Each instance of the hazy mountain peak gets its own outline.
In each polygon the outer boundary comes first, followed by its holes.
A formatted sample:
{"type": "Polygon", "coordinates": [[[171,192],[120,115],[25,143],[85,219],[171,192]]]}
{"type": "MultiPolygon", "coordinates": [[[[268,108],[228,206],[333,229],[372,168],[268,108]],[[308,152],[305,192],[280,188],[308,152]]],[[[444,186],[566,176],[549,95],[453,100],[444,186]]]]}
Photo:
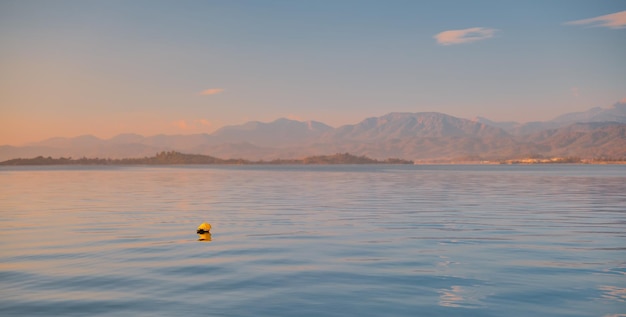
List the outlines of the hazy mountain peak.
{"type": "Polygon", "coordinates": [[[604,109],[600,107],[594,107],[594,108],[581,112],[574,112],[561,115],[549,121],[552,122],[564,122],[568,123],[581,122],[589,121],[594,116],[602,112],[604,109]]]}
{"type": "Polygon", "coordinates": [[[217,137],[225,143],[250,142],[257,145],[270,146],[283,146],[293,144],[300,144],[313,138],[318,137],[322,134],[332,130],[333,128],[322,123],[313,121],[305,122],[284,118],[280,118],[271,122],[266,123],[255,121],[249,122],[242,125],[228,126],[219,129],[211,135],[217,137]]]}
{"type": "Polygon", "coordinates": [[[607,122],[609,121],[622,123],[626,123],[626,98],[617,102],[608,108],[596,107],[590,109],[586,111],[567,113],[556,117],[550,121],[521,123],[513,122],[498,122],[492,121],[483,117],[477,117],[476,121],[492,126],[501,128],[510,133],[516,135],[527,135],[532,134],[549,129],[555,129],[579,122],[607,122]]]}
{"type": "Polygon", "coordinates": [[[626,123],[626,105],[620,101],[607,108],[596,107],[586,111],[580,112],[575,112],[562,115],[550,121],[551,122],[568,124],[580,122],[595,122],[612,121],[626,123]]]}
{"type": "Polygon", "coordinates": [[[99,143],[104,141],[92,135],[81,135],[73,138],[61,137],[56,137],[47,139],[43,141],[31,144],[33,146],[42,146],[60,148],[65,148],[75,146],[91,146],[99,143]]]}
{"type": "Polygon", "coordinates": [[[626,112],[626,98],[623,99],[612,105],[609,109],[614,110],[616,110],[626,112]]]}
{"type": "Polygon", "coordinates": [[[588,111],[559,116],[564,122],[535,122],[520,124],[513,122],[495,122],[478,116],[474,121],[435,112],[393,112],[377,117],[367,118],[356,124],[333,128],[323,123],[314,121],[299,121],[281,117],[271,122],[250,121],[241,125],[226,126],[211,134],[142,136],[137,134],[122,134],[104,141],[90,134],[74,138],[53,138],[25,147],[0,147],[0,159],[41,156],[106,157],[116,158],[127,157],[141,157],[165,150],[173,150],[229,158],[263,159],[292,158],[314,155],[350,152],[357,155],[365,155],[375,158],[396,157],[406,159],[473,157],[517,157],[530,154],[623,157],[626,147],[626,124],[618,122],[626,122],[626,103],[619,102],[609,108],[595,108],[588,111]],[[527,131],[514,138],[499,127],[517,131],[527,131]],[[566,124],[567,120],[576,120],[580,118],[587,120],[580,124],[566,124]],[[608,123],[604,121],[616,121],[619,123],[608,123]]]}
{"type": "Polygon", "coordinates": [[[412,137],[474,136],[489,134],[500,135],[506,134],[503,130],[480,123],[465,119],[454,117],[446,114],[435,112],[419,112],[415,113],[401,112],[394,112],[378,117],[368,118],[355,125],[348,125],[338,128],[335,134],[335,138],[346,138],[356,140],[377,140],[377,141],[412,137]]]}
{"type": "Polygon", "coordinates": [[[114,143],[138,143],[144,140],[146,138],[143,136],[138,134],[132,133],[123,133],[125,134],[120,134],[115,136],[108,140],[114,143]]]}
{"type": "Polygon", "coordinates": [[[287,118],[281,117],[283,118],[279,118],[269,123],[301,123],[301,121],[299,121],[287,118]]]}

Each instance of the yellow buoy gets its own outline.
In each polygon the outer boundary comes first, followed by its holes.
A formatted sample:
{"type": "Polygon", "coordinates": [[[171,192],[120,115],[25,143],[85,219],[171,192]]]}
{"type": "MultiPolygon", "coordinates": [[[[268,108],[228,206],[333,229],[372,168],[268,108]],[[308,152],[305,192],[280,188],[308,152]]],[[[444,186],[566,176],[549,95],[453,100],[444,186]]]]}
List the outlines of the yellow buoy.
{"type": "Polygon", "coordinates": [[[207,232],[203,233],[199,233],[198,236],[198,240],[201,241],[207,242],[211,242],[212,238],[211,237],[211,233],[207,232]]]}
{"type": "Polygon", "coordinates": [[[209,233],[211,228],[211,225],[205,222],[203,222],[197,229],[197,233],[200,234],[205,233],[209,233]]]}

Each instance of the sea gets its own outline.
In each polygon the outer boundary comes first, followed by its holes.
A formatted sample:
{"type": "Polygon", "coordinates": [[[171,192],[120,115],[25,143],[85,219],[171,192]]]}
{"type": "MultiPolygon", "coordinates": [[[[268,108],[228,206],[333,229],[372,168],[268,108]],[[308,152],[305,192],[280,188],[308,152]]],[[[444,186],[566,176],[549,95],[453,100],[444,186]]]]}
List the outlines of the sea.
{"type": "Polygon", "coordinates": [[[626,165],[318,165],[86,166],[0,167],[0,316],[478,316],[569,316],[626,317],[626,165]],[[196,234],[196,229],[203,221],[212,225],[210,234],[196,234]]]}

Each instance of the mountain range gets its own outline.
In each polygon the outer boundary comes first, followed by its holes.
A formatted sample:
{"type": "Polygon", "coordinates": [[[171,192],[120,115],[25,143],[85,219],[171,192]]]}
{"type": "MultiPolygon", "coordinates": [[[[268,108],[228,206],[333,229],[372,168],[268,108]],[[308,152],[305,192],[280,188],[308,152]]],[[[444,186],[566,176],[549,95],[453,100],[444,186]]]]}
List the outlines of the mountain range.
{"type": "Polygon", "coordinates": [[[509,122],[495,122],[481,117],[471,120],[434,112],[406,113],[391,113],[378,117],[368,118],[356,124],[335,128],[320,122],[310,121],[304,122],[282,118],[268,123],[253,121],[244,124],[224,127],[210,134],[141,136],[136,134],[122,134],[107,140],[88,135],[71,138],[53,138],[19,147],[5,145],[0,147],[0,161],[17,158],[46,157],[130,158],[151,156],[160,151],[176,151],[225,158],[239,158],[255,160],[291,159],[314,155],[328,155],[346,152],[378,159],[397,158],[420,161],[447,160],[458,160],[509,159],[531,157],[566,157],[626,159],[626,103],[619,102],[608,108],[595,108],[582,112],[564,114],[550,121],[525,123],[509,122]]]}

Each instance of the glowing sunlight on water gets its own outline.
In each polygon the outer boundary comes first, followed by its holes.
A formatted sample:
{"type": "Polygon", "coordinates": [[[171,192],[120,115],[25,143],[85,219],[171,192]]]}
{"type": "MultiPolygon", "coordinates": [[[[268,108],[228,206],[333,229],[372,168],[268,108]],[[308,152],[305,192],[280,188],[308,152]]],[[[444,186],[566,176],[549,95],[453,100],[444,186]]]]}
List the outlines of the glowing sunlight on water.
{"type": "Polygon", "coordinates": [[[107,316],[131,315],[290,316],[626,316],[626,169],[621,166],[544,165],[540,166],[298,166],[92,167],[0,168],[0,316],[96,315],[107,316]],[[195,229],[204,221],[212,225],[211,233],[197,234],[195,229]]]}

